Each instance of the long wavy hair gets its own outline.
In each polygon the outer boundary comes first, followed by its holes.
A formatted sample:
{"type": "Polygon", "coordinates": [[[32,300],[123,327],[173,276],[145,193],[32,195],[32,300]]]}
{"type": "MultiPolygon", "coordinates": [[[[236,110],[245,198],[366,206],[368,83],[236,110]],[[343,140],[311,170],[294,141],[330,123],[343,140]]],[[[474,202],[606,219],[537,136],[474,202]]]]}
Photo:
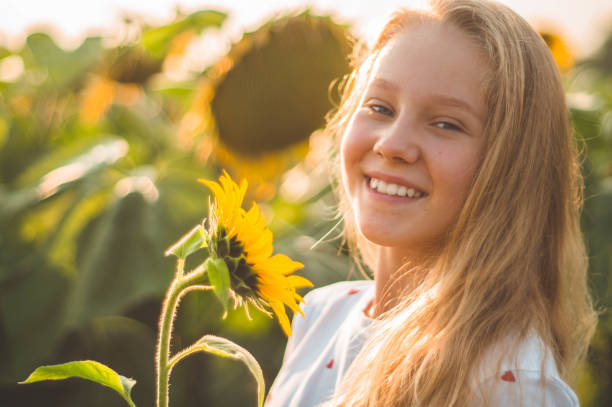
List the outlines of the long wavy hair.
{"type": "MultiPolygon", "coordinates": [[[[335,137],[338,145],[350,118],[356,109],[377,56],[392,37],[414,25],[429,22],[453,25],[463,31],[479,46],[489,65],[489,76],[485,84],[488,112],[485,127],[485,153],[463,207],[444,239],[444,246],[421,271],[417,286],[404,294],[400,302],[380,317],[373,334],[358,355],[328,406],[468,406],[475,397],[471,378],[489,349],[510,337],[520,341],[535,332],[551,350],[562,378],[571,383],[571,372],[585,354],[597,320],[587,288],[587,257],[579,225],[579,217],[582,204],[582,183],[576,147],[559,72],[545,43],[524,19],[505,6],[484,0],[434,0],[427,10],[400,10],[392,16],[371,49],[359,48],[354,63],[356,68],[344,83],[342,100],[323,131],[335,137]]],[[[373,265],[373,247],[356,230],[350,205],[336,173],[336,184],[348,242],[355,247],[363,262],[373,265]]],[[[415,267],[408,265],[398,272],[416,273],[415,267]]]]}

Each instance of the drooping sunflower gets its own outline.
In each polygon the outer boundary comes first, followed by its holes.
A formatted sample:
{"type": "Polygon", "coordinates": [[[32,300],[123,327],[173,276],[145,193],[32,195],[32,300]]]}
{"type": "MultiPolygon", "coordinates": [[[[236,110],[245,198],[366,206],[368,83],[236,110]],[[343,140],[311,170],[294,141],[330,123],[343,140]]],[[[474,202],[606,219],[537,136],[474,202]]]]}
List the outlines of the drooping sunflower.
{"type": "Polygon", "coordinates": [[[304,299],[296,292],[297,288],[312,286],[311,282],[305,278],[291,273],[303,267],[302,263],[293,260],[282,254],[273,255],[273,235],[270,229],[265,226],[265,219],[255,202],[247,212],[242,206],[248,183],[244,178],[238,186],[225,171],[218,182],[200,179],[214,194],[215,200],[211,205],[206,234],[207,244],[212,257],[224,259],[230,273],[232,295],[237,305],[252,304],[269,315],[268,306],[275,313],[282,328],[287,336],[291,336],[291,326],[284,306],[303,315],[299,305],[304,299]]]}

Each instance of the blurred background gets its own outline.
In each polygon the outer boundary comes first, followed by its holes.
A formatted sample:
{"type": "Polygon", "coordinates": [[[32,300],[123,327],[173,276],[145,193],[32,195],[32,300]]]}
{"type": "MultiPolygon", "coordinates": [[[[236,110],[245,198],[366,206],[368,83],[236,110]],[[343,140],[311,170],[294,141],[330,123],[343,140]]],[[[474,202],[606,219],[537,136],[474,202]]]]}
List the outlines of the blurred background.
{"type": "MultiPolygon", "coordinates": [[[[154,405],[154,349],[161,301],[174,272],[173,260],[163,257],[163,251],[205,216],[209,194],[196,178],[216,178],[224,167],[236,178],[247,177],[251,186],[248,199],[259,202],[275,235],[275,249],[306,264],[303,273],[318,286],[360,276],[338,239],[326,164],[330,141],[316,132],[338,97],[329,84],[346,73],[352,37],[368,42],[392,9],[407,2],[380,0],[367,5],[344,1],[251,1],[225,0],[222,4],[203,1],[71,1],[3,0],[0,6],[0,406],[122,406],[120,397],[107,389],[79,380],[16,386],[38,365],[93,358],[138,381],[132,393],[137,406],[154,405]]],[[[584,151],[582,166],[587,185],[583,226],[590,254],[590,282],[601,317],[588,361],[578,372],[577,390],[583,406],[612,406],[612,290],[612,99],[612,4],[605,1],[510,1],[505,2],[533,23],[547,42],[563,75],[577,137],[584,151]]],[[[231,312],[226,321],[219,320],[223,310],[210,294],[191,293],[183,300],[176,324],[175,349],[184,347],[207,332],[230,338],[250,350],[261,364],[269,386],[280,365],[286,340],[276,322],[253,310],[250,322],[242,311],[231,312]]],[[[199,354],[178,365],[172,374],[171,403],[181,406],[246,406],[255,404],[255,384],[243,364],[199,354]]],[[[195,265],[204,254],[196,253],[187,264],[195,265]]]]}

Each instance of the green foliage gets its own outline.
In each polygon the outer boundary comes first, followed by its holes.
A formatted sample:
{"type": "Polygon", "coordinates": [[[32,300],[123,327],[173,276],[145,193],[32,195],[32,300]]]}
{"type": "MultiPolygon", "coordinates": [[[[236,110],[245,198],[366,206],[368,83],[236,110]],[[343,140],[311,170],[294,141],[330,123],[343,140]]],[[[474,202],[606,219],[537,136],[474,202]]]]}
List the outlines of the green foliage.
{"type": "Polygon", "coordinates": [[[143,32],[142,39],[142,46],[155,57],[162,57],[166,55],[173,40],[178,35],[184,32],[189,31],[198,34],[204,29],[216,27],[220,27],[226,18],[226,14],[220,12],[215,10],[202,10],[193,13],[185,18],[163,26],[149,28],[143,32]]]}
{"type": "Polygon", "coordinates": [[[589,351],[588,363],[583,367],[580,378],[578,392],[583,406],[597,406],[610,405],[612,400],[612,318],[610,311],[612,304],[612,241],[612,160],[612,75],[612,66],[610,58],[612,54],[612,32],[608,38],[594,55],[579,63],[573,72],[568,75],[569,90],[568,99],[572,114],[572,118],[579,142],[584,149],[583,173],[585,177],[585,198],[582,225],[589,254],[589,279],[596,306],[601,312],[598,328],[589,351]]]}
{"type": "Polygon", "coordinates": [[[224,312],[224,319],[227,315],[230,289],[231,286],[229,270],[224,260],[218,258],[216,259],[210,258],[204,263],[204,267],[207,268],[209,281],[213,288],[215,294],[223,306],[224,312]]]}
{"type": "Polygon", "coordinates": [[[131,397],[131,393],[132,387],[136,384],[135,380],[120,375],[110,368],[98,362],[89,360],[87,361],[78,361],[55,365],[38,367],[26,380],[19,383],[24,384],[47,380],[60,380],[74,377],[81,378],[95,382],[114,390],[123,397],[130,406],[135,407],[131,397]]]}
{"type": "Polygon", "coordinates": [[[87,38],[75,51],[66,51],[59,47],[49,35],[42,33],[36,33],[29,36],[26,41],[26,47],[23,51],[24,57],[33,59],[32,63],[45,71],[48,76],[46,79],[46,85],[58,89],[68,86],[73,85],[75,81],[83,77],[84,73],[96,63],[100,60],[102,49],[102,38],[87,38]]]}
{"type": "MultiPolygon", "coordinates": [[[[12,82],[0,83],[0,311],[0,405],[103,406],[115,404],[112,392],[99,391],[93,384],[73,381],[35,384],[27,388],[15,384],[40,365],[54,365],[70,360],[96,359],[139,380],[132,395],[137,405],[154,404],[154,347],[162,298],[172,278],[173,261],[162,254],[189,227],[199,222],[206,210],[209,194],[196,179],[215,178],[220,169],[201,158],[197,147],[212,135],[194,134],[186,140],[177,136],[183,118],[195,101],[198,77],[175,83],[164,79],[152,81],[175,40],[184,33],[199,33],[222,24],[226,15],[213,11],[200,11],[162,27],[145,27],[139,40],[107,48],[101,38],[89,38],[73,51],[60,48],[47,33],[31,34],[21,50],[0,49],[0,58],[20,57],[24,65],[23,73],[12,82]],[[88,120],[84,112],[89,101],[98,110],[88,120]]],[[[228,311],[227,325],[219,321],[223,308],[211,297],[195,291],[182,300],[173,345],[179,348],[198,340],[204,330],[246,345],[262,364],[264,378],[271,382],[280,364],[286,338],[273,321],[253,310],[250,322],[241,311],[228,311]]],[[[176,367],[173,380],[173,405],[248,405],[255,388],[239,388],[218,376],[243,380],[244,368],[215,360],[192,358],[176,367]]],[[[310,203],[293,204],[292,211],[303,224],[277,227],[276,248],[313,267],[314,280],[320,283],[344,277],[345,261],[336,257],[335,248],[306,257],[295,244],[296,238],[326,229],[328,222],[312,221],[321,217],[320,210],[313,210],[310,203]]],[[[186,258],[185,269],[202,262],[207,253],[196,233],[173,253],[186,258]]]]}
{"type": "Polygon", "coordinates": [[[203,247],[206,247],[205,232],[201,225],[197,225],[187,233],[175,244],[168,249],[165,253],[166,256],[173,255],[182,260],[186,259],[191,254],[203,247]]]}
{"type": "Polygon", "coordinates": [[[111,53],[102,46],[101,39],[87,39],[74,51],[61,50],[47,34],[31,34],[22,50],[3,56],[18,55],[24,62],[24,73],[14,82],[6,84],[0,96],[0,212],[0,392],[0,403],[35,405],[49,399],[48,405],[105,405],[104,394],[91,403],[81,397],[81,392],[67,392],[63,386],[55,386],[23,400],[22,391],[11,385],[41,364],[51,364],[66,360],[95,358],[114,366],[128,365],[127,370],[142,383],[142,391],[134,397],[141,404],[151,405],[154,341],[161,298],[171,278],[172,262],[163,258],[163,250],[184,230],[198,221],[205,208],[207,193],[195,180],[216,171],[196,161],[192,152],[180,149],[173,137],[176,125],[163,109],[153,114],[151,107],[171,102],[142,87],[140,102],[132,105],[112,104],[96,123],[87,123],[80,119],[89,78],[100,74],[98,68],[111,53]],[[152,345],[146,355],[125,346],[129,341],[152,345]],[[122,322],[107,320],[113,315],[124,315],[122,322]],[[93,335],[98,330],[104,335],[93,335]]]}

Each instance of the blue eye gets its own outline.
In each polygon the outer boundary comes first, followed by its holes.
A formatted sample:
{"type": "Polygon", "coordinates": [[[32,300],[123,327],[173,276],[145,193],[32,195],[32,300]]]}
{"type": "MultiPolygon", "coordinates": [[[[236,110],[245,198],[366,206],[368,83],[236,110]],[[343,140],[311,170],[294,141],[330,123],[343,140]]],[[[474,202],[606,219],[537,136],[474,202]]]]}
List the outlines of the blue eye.
{"type": "Polygon", "coordinates": [[[373,112],[384,115],[391,116],[393,115],[393,111],[386,107],[382,105],[377,104],[373,104],[368,107],[373,111],[373,112]]]}
{"type": "Polygon", "coordinates": [[[456,131],[462,131],[462,129],[458,126],[452,123],[448,122],[440,121],[442,122],[437,122],[433,124],[436,127],[440,128],[440,129],[456,131]]]}

